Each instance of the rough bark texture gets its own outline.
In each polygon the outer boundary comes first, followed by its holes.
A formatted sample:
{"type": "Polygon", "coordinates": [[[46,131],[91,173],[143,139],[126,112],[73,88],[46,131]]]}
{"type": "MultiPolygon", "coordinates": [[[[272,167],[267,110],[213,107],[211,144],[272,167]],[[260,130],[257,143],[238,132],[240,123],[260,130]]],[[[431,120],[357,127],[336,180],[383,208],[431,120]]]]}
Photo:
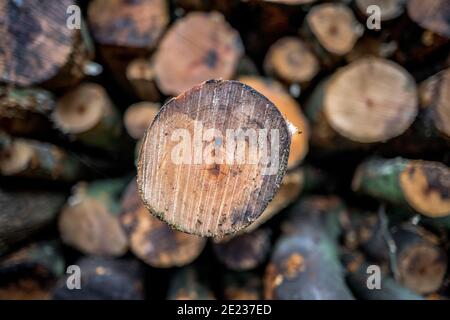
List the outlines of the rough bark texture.
{"type": "Polygon", "coordinates": [[[11,246],[32,236],[55,221],[56,217],[66,198],[64,192],[56,192],[53,190],[43,190],[34,188],[0,187],[0,255],[7,251],[11,246]]]}
{"type": "Polygon", "coordinates": [[[248,226],[259,217],[280,186],[286,167],[289,154],[290,135],[286,122],[281,114],[271,102],[248,86],[235,81],[208,81],[169,101],[162,109],[145,135],[139,158],[138,173],[138,188],[146,206],[151,212],[179,230],[203,236],[213,236],[220,237],[240,230],[248,226]],[[238,145],[251,144],[243,135],[237,134],[238,138],[232,138],[225,132],[238,132],[243,129],[252,129],[268,143],[257,143],[262,151],[258,156],[254,148],[237,149],[238,145]],[[275,144],[279,146],[272,154],[270,169],[262,158],[270,155],[262,147],[275,144]],[[209,130],[209,137],[204,135],[202,141],[198,142],[205,130],[212,128],[216,131],[209,130]],[[173,133],[182,128],[182,135],[177,134],[174,141],[173,133]],[[233,139],[237,142],[232,149],[233,139]],[[230,153],[226,153],[227,143],[230,153]],[[264,138],[264,132],[270,133],[264,138]]]}

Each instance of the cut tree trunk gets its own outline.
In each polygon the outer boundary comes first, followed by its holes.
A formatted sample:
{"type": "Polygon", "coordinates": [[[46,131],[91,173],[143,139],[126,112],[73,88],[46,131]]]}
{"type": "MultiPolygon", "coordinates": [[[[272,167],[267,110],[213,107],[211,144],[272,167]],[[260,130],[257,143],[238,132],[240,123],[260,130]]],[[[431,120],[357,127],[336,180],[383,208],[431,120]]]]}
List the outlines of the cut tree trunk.
{"type": "Polygon", "coordinates": [[[364,29],[357,21],[351,9],[341,3],[325,3],[314,6],[309,10],[304,22],[301,32],[304,37],[309,39],[316,53],[325,67],[331,67],[341,60],[347,54],[352,50],[359,37],[363,35],[364,29]]]}
{"type": "Polygon", "coordinates": [[[238,79],[241,82],[251,87],[269,99],[278,109],[289,123],[293,126],[292,130],[296,131],[291,138],[291,142],[290,153],[288,163],[288,170],[296,167],[301,164],[308,151],[308,147],[309,129],[307,121],[303,114],[299,104],[289,94],[279,82],[266,78],[251,76],[245,76],[238,79]]]}
{"type": "Polygon", "coordinates": [[[140,102],[131,105],[128,107],[124,114],[123,122],[128,133],[133,139],[139,140],[144,136],[145,132],[150,126],[159,111],[162,106],[158,103],[144,102],[140,102]]]}
{"type": "Polygon", "coordinates": [[[53,299],[58,300],[140,300],[144,298],[143,279],[143,271],[140,265],[134,260],[125,260],[100,257],[85,257],[76,262],[76,265],[80,267],[81,283],[81,289],[69,289],[67,284],[72,280],[67,278],[61,280],[59,284],[53,293],[53,299]]]}
{"type": "Polygon", "coordinates": [[[327,80],[318,86],[310,98],[307,108],[307,114],[313,123],[312,143],[322,147],[336,150],[384,142],[405,132],[411,125],[415,119],[418,111],[418,102],[415,81],[407,71],[393,62],[384,59],[374,58],[364,58],[356,61],[340,69],[327,80]]]}
{"type": "Polygon", "coordinates": [[[0,173],[5,176],[12,176],[46,180],[52,180],[66,182],[72,182],[77,180],[86,176],[88,169],[76,156],[54,145],[38,141],[18,138],[11,138],[10,142],[0,148],[0,173]]]}
{"type": "Polygon", "coordinates": [[[155,48],[159,41],[169,22],[168,2],[164,0],[154,0],[150,1],[144,0],[129,1],[125,0],[96,0],[89,3],[88,10],[88,19],[94,40],[100,45],[99,50],[103,60],[116,79],[123,88],[131,91],[130,85],[127,80],[126,73],[127,66],[133,59],[146,56],[155,48]]]}
{"type": "Polygon", "coordinates": [[[0,127],[7,132],[11,134],[22,135],[28,135],[47,130],[49,126],[47,117],[54,108],[55,102],[52,94],[44,89],[34,88],[21,89],[16,87],[0,86],[0,127]]]}
{"type": "Polygon", "coordinates": [[[418,294],[426,294],[436,292],[443,284],[447,270],[448,264],[448,259],[444,249],[439,246],[439,241],[435,235],[419,227],[411,225],[405,225],[393,231],[392,236],[396,245],[396,263],[398,274],[398,281],[406,287],[418,294]]]}
{"type": "Polygon", "coordinates": [[[215,297],[205,278],[200,273],[194,266],[189,266],[178,270],[173,275],[169,284],[169,287],[167,297],[168,300],[214,300],[215,297]]]}
{"type": "Polygon", "coordinates": [[[302,89],[306,87],[317,74],[320,68],[318,59],[308,46],[308,44],[299,38],[295,37],[285,37],[280,39],[269,48],[264,61],[264,68],[266,73],[277,78],[288,85],[299,84],[302,89]]]}
{"type": "Polygon", "coordinates": [[[260,228],[251,232],[243,234],[221,242],[213,244],[214,253],[218,260],[228,268],[235,271],[245,271],[253,269],[264,263],[268,256],[271,248],[271,233],[269,229],[260,228]]]}
{"type": "Polygon", "coordinates": [[[421,118],[422,122],[422,133],[425,137],[430,138],[440,136],[450,142],[450,69],[446,69],[430,77],[420,84],[419,89],[420,105],[423,113],[421,118]]]}
{"type": "Polygon", "coordinates": [[[41,241],[30,245],[10,254],[0,261],[0,299],[17,300],[39,300],[50,299],[52,291],[57,281],[64,274],[64,259],[58,242],[54,241],[41,241]]]}
{"type": "Polygon", "coordinates": [[[389,159],[382,159],[374,158],[363,162],[357,169],[352,182],[352,190],[367,194],[376,198],[387,201],[396,205],[401,205],[411,209],[427,217],[436,218],[444,217],[450,215],[450,196],[449,192],[450,172],[449,168],[442,164],[437,162],[414,160],[410,160],[401,158],[389,159]]]}
{"type": "Polygon", "coordinates": [[[153,267],[160,268],[180,267],[189,264],[199,256],[206,244],[206,239],[174,230],[169,226],[152,215],[145,207],[137,190],[136,181],[132,180],[128,186],[122,198],[122,212],[120,218],[122,224],[127,234],[131,251],[139,258],[147,264],[153,267]]]}
{"type": "Polygon", "coordinates": [[[62,210],[58,223],[61,239],[67,244],[86,254],[110,256],[121,256],[128,250],[128,243],[127,238],[119,220],[120,209],[119,198],[125,186],[125,179],[108,179],[89,183],[81,182],[74,187],[73,192],[66,205],[62,210]]]}
{"type": "Polygon", "coordinates": [[[287,123],[276,107],[266,98],[251,88],[236,81],[211,80],[195,87],[165,104],[144,137],[138,164],[138,188],[146,206],[152,213],[181,231],[198,235],[219,237],[236,232],[248,226],[259,217],[278,189],[285,172],[289,155],[290,133],[287,123]],[[269,168],[267,160],[271,158],[269,168]]]}
{"type": "Polygon", "coordinates": [[[427,3],[423,1],[417,0],[409,0],[407,6],[408,14],[412,20],[424,29],[428,30],[439,35],[443,37],[450,38],[450,22],[449,18],[450,12],[450,3],[446,0],[437,0],[427,3]]]}
{"type": "Polygon", "coordinates": [[[155,65],[156,81],[161,92],[167,95],[177,95],[204,81],[211,79],[229,79],[234,76],[239,60],[243,54],[243,46],[238,32],[231,27],[220,13],[215,12],[209,13],[193,12],[178,20],[174,23],[164,36],[155,54],[155,65]]]}
{"type": "Polygon", "coordinates": [[[108,96],[106,90],[98,84],[92,83],[84,83],[65,94],[57,101],[57,105],[52,117],[55,126],[64,133],[86,145],[112,151],[116,150],[122,145],[120,140],[122,137],[122,125],[121,118],[116,108],[108,96]]]}
{"type": "Polygon", "coordinates": [[[0,51],[0,82],[21,86],[40,84],[53,88],[69,86],[74,84],[84,77],[84,67],[93,54],[93,50],[88,38],[84,24],[81,20],[82,29],[67,27],[67,8],[76,3],[71,0],[53,2],[49,1],[44,2],[22,1],[2,1],[0,5],[3,20],[0,26],[0,37],[2,41],[0,51]]]}
{"type": "Polygon", "coordinates": [[[136,58],[129,63],[126,68],[126,76],[134,92],[139,99],[146,101],[158,102],[162,98],[156,85],[155,78],[156,76],[154,68],[154,63],[152,59],[144,58],[136,58]]]}
{"type": "Polygon", "coordinates": [[[277,242],[273,251],[271,261],[267,267],[264,281],[265,299],[312,299],[316,300],[327,299],[334,299],[345,300],[354,298],[345,283],[344,276],[344,271],[340,262],[338,252],[339,216],[343,209],[342,205],[337,198],[313,197],[305,199],[292,209],[292,213],[288,220],[282,225],[284,234],[277,242]]]}
{"type": "Polygon", "coordinates": [[[8,251],[13,245],[31,237],[41,230],[50,225],[54,222],[58,213],[64,202],[66,197],[63,192],[56,192],[53,190],[45,190],[33,188],[26,188],[22,186],[18,187],[0,188],[0,223],[0,255],[8,251]]]}

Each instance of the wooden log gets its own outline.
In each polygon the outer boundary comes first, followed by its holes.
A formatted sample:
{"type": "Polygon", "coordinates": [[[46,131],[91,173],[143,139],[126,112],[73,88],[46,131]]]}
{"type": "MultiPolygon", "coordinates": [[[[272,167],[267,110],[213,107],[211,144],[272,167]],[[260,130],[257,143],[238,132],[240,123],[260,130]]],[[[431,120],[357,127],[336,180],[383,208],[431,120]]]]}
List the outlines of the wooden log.
{"type": "Polygon", "coordinates": [[[156,85],[155,78],[156,76],[154,68],[154,63],[152,59],[144,58],[136,58],[129,63],[126,68],[126,76],[134,92],[139,99],[146,101],[158,102],[160,100],[161,96],[158,89],[156,85]]]}
{"type": "Polygon", "coordinates": [[[271,234],[269,229],[260,228],[251,232],[243,234],[221,242],[212,244],[215,255],[219,261],[231,270],[238,271],[245,271],[253,269],[261,265],[268,257],[271,246],[271,234]]]}
{"type": "Polygon", "coordinates": [[[155,54],[155,64],[156,82],[161,92],[167,95],[177,95],[206,80],[219,78],[230,79],[235,73],[240,58],[243,54],[243,46],[238,33],[227,23],[222,15],[216,12],[209,13],[193,12],[178,20],[174,23],[164,36],[155,54]]]}
{"type": "Polygon", "coordinates": [[[414,160],[410,160],[401,158],[389,159],[380,159],[374,158],[363,162],[357,169],[353,178],[352,187],[354,191],[361,192],[391,203],[409,208],[425,216],[435,218],[444,217],[450,215],[450,197],[449,192],[450,170],[444,165],[437,162],[414,160]]]}
{"type": "Polygon", "coordinates": [[[224,277],[224,283],[223,298],[226,300],[263,300],[263,293],[262,284],[260,276],[255,273],[249,272],[227,272],[224,277]]]}
{"type": "Polygon", "coordinates": [[[370,273],[367,272],[370,264],[364,260],[364,257],[360,254],[351,254],[345,256],[344,261],[347,271],[347,281],[354,294],[358,299],[369,300],[423,300],[424,298],[420,295],[413,292],[409,289],[403,286],[388,274],[381,274],[380,284],[380,288],[370,289],[368,288],[367,283],[370,273]]]}
{"type": "Polygon", "coordinates": [[[0,8],[3,19],[0,29],[0,36],[3,40],[0,52],[0,82],[21,86],[27,86],[39,84],[54,88],[69,86],[74,84],[84,77],[85,66],[94,53],[82,21],[80,29],[66,27],[68,16],[66,12],[68,7],[75,4],[72,0],[38,3],[32,2],[1,1],[0,8]]]}
{"type": "Polygon", "coordinates": [[[38,232],[52,224],[55,221],[56,217],[66,198],[64,192],[58,191],[33,188],[21,186],[17,187],[9,185],[9,188],[3,187],[0,188],[0,206],[2,209],[0,212],[0,257],[14,245],[33,236],[38,232]]]}
{"type": "Polygon", "coordinates": [[[5,176],[25,177],[35,179],[50,180],[66,182],[72,182],[86,176],[89,170],[76,156],[55,145],[34,140],[18,138],[11,138],[10,143],[6,146],[0,149],[0,173],[5,176]]]}
{"type": "Polygon", "coordinates": [[[236,232],[248,226],[259,217],[278,189],[286,169],[289,154],[290,134],[286,121],[278,110],[269,100],[246,85],[235,81],[212,80],[195,87],[165,104],[144,137],[139,159],[137,180],[140,193],[147,208],[154,214],[181,231],[198,235],[219,237],[236,232]],[[256,135],[262,136],[261,143],[253,141],[256,135]],[[269,146],[266,141],[270,141],[271,148],[270,155],[265,148],[269,146]],[[271,159],[269,168],[267,161],[269,154],[271,159]],[[274,150],[271,146],[279,144],[274,150]],[[258,145],[260,152],[255,152],[258,145]]]}
{"type": "Polygon", "coordinates": [[[292,214],[283,226],[284,234],[277,242],[273,251],[271,261],[267,267],[264,281],[265,299],[305,299],[309,300],[334,299],[345,300],[354,298],[344,282],[344,271],[339,260],[337,238],[339,234],[338,216],[343,209],[338,198],[313,197],[302,200],[293,210],[292,214]]]}
{"type": "Polygon", "coordinates": [[[420,106],[422,113],[421,117],[422,123],[422,134],[428,138],[439,136],[450,141],[450,69],[448,68],[430,77],[421,83],[419,87],[420,106]]]}
{"type": "Polygon", "coordinates": [[[12,253],[0,261],[0,300],[46,300],[51,298],[51,293],[59,277],[63,276],[65,262],[58,241],[41,241],[27,246],[12,253]]]}
{"type": "Polygon", "coordinates": [[[384,59],[370,57],[358,60],[340,69],[327,80],[318,86],[310,98],[307,107],[307,115],[314,125],[312,133],[312,143],[327,149],[338,149],[352,148],[382,142],[398,136],[405,132],[411,125],[416,117],[418,110],[418,102],[415,81],[409,73],[399,65],[384,59]]]}
{"type": "Polygon", "coordinates": [[[296,37],[284,37],[275,42],[269,49],[264,60],[264,69],[267,74],[277,78],[288,85],[299,84],[303,90],[317,74],[320,68],[318,59],[308,46],[306,42],[296,37]]]}
{"type": "Polygon", "coordinates": [[[144,101],[130,105],[125,111],[123,119],[124,125],[128,133],[132,138],[137,140],[143,137],[147,129],[151,124],[162,106],[158,103],[153,103],[144,101]]]}
{"type": "Polygon", "coordinates": [[[369,10],[371,6],[377,6],[380,10],[380,18],[382,22],[390,21],[399,17],[403,14],[405,10],[405,6],[407,1],[403,0],[356,0],[355,4],[360,14],[366,18],[373,14],[373,10],[369,10]]]}
{"type": "Polygon", "coordinates": [[[106,1],[96,0],[89,3],[87,15],[94,40],[99,44],[100,53],[104,62],[118,82],[124,88],[131,91],[126,75],[127,65],[134,59],[148,55],[154,49],[158,43],[169,22],[169,14],[167,1],[161,0],[139,0],[135,1],[119,0],[108,0],[106,1]]]}
{"type": "Polygon", "coordinates": [[[121,145],[122,129],[121,117],[103,87],[97,84],[91,83],[84,83],[64,94],[57,102],[56,108],[52,115],[52,119],[55,126],[64,133],[70,136],[71,138],[91,147],[101,148],[108,151],[116,151],[121,145]]]}
{"type": "Polygon", "coordinates": [[[353,48],[359,37],[362,36],[364,28],[358,23],[352,11],[345,5],[341,3],[324,3],[312,7],[305,19],[301,32],[304,37],[311,40],[314,50],[321,60],[324,66],[330,67],[340,61],[342,57],[349,53],[353,48]]]}
{"type": "Polygon", "coordinates": [[[84,182],[79,182],[73,189],[72,194],[64,208],[63,208],[59,217],[58,226],[61,237],[64,243],[86,254],[108,256],[121,256],[128,250],[128,241],[124,231],[121,226],[119,219],[120,207],[119,198],[124,188],[126,183],[124,179],[108,179],[88,183],[84,182]]]}
{"type": "Polygon", "coordinates": [[[439,246],[440,244],[437,237],[422,228],[410,225],[405,225],[393,231],[392,236],[396,245],[396,262],[398,273],[398,281],[403,285],[418,294],[434,293],[442,286],[446,273],[448,265],[448,259],[444,249],[439,246]]]}
{"type": "Polygon", "coordinates": [[[55,104],[53,95],[49,92],[43,89],[37,88],[30,88],[24,89],[5,86],[0,86],[0,125],[2,129],[11,134],[24,135],[45,131],[48,126],[47,116],[53,109],[55,104]]]}
{"type": "Polygon", "coordinates": [[[311,4],[317,1],[318,0],[262,0],[266,2],[271,2],[276,3],[290,5],[300,5],[311,4]]]}
{"type": "Polygon", "coordinates": [[[176,271],[172,277],[169,285],[167,297],[168,300],[214,300],[215,298],[214,294],[208,284],[204,276],[197,271],[194,266],[188,266],[190,267],[185,267],[176,271]]]}
{"type": "Polygon", "coordinates": [[[235,78],[237,79],[241,76],[256,76],[260,74],[258,68],[253,60],[248,55],[244,55],[239,61],[238,65],[236,69],[236,74],[235,78]]]}
{"type": "Polygon", "coordinates": [[[450,5],[448,1],[442,0],[436,0],[431,3],[427,4],[425,2],[418,0],[412,0],[407,2],[407,11],[410,18],[420,26],[425,29],[444,37],[450,38],[450,22],[448,18],[450,11],[450,5]]]}
{"type": "Polygon", "coordinates": [[[68,290],[67,283],[68,279],[63,279],[53,292],[53,299],[58,300],[141,300],[144,298],[143,277],[143,271],[140,265],[135,260],[127,259],[123,260],[103,257],[90,257],[81,258],[76,264],[80,267],[81,275],[81,289],[68,290]]]}
{"type": "Polygon", "coordinates": [[[388,59],[396,52],[397,48],[397,43],[389,38],[390,33],[386,32],[382,32],[380,35],[368,34],[365,35],[358,40],[352,50],[345,56],[345,60],[349,63],[351,63],[359,59],[369,56],[388,59]]]}
{"type": "Polygon", "coordinates": [[[291,138],[291,142],[290,153],[288,163],[288,169],[294,168],[301,164],[308,151],[309,145],[308,146],[309,130],[307,121],[303,114],[299,105],[284,89],[281,84],[276,81],[266,78],[252,76],[245,76],[238,79],[241,82],[251,87],[262,94],[271,101],[279,110],[282,113],[286,120],[294,126],[297,132],[294,133],[291,138]]]}
{"type": "Polygon", "coordinates": [[[203,250],[206,243],[206,239],[174,230],[169,226],[152,215],[145,207],[137,190],[136,181],[132,180],[129,184],[121,200],[122,211],[120,220],[127,234],[131,251],[139,258],[147,264],[153,267],[162,268],[178,267],[189,264],[197,258],[203,250]]]}

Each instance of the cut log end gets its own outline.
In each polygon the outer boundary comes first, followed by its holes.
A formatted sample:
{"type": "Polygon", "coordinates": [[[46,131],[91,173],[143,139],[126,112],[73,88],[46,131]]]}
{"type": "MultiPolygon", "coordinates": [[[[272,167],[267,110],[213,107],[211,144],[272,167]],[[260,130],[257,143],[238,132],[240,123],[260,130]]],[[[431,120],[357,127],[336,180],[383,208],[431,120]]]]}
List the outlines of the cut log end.
{"type": "Polygon", "coordinates": [[[109,102],[104,89],[99,85],[92,83],[86,83],[65,94],[58,102],[54,113],[53,114],[53,120],[57,127],[63,131],[70,134],[79,134],[87,131],[95,127],[101,120],[105,112],[106,106],[109,102]]]}
{"type": "Polygon", "coordinates": [[[422,83],[419,88],[419,91],[421,106],[429,114],[434,127],[438,130],[441,135],[450,140],[450,69],[445,69],[445,70],[429,78],[422,83]]]}
{"type": "Polygon", "coordinates": [[[304,116],[299,105],[284,89],[281,84],[272,80],[254,76],[244,76],[239,78],[239,81],[251,87],[261,93],[271,101],[273,102],[287,120],[296,128],[296,132],[292,135],[291,140],[290,154],[288,162],[288,169],[294,168],[300,164],[306,155],[309,147],[308,143],[309,131],[307,121],[304,116]]]}
{"type": "Polygon", "coordinates": [[[77,30],[66,28],[66,11],[69,6],[75,3],[71,0],[38,3],[34,2],[28,2],[1,1],[0,6],[0,12],[2,12],[2,23],[0,27],[0,38],[4,41],[0,53],[0,81],[15,84],[22,86],[27,86],[47,81],[56,76],[66,63],[73,51],[77,30]]]}
{"type": "Polygon", "coordinates": [[[398,266],[400,277],[400,281],[407,287],[416,292],[421,294],[434,292],[439,289],[443,281],[446,270],[445,256],[439,248],[422,243],[408,248],[398,258],[398,266]]]}
{"type": "Polygon", "coordinates": [[[166,1],[162,0],[145,1],[108,0],[105,6],[105,1],[96,0],[91,2],[88,9],[88,17],[95,40],[102,45],[136,48],[150,48],[154,47],[165,29],[169,21],[169,14],[166,1]]]}
{"type": "Polygon", "coordinates": [[[356,20],[353,13],[349,8],[342,4],[325,3],[320,5],[314,6],[308,14],[306,18],[310,31],[312,32],[317,40],[324,49],[333,55],[342,56],[350,52],[359,37],[360,37],[361,33],[356,26],[356,20]]]}
{"type": "Polygon", "coordinates": [[[234,81],[211,80],[195,87],[165,104],[144,137],[138,164],[138,187],[146,207],[154,214],[181,231],[198,235],[220,237],[243,229],[258,218],[278,189],[286,169],[290,143],[290,134],[285,120],[276,107],[266,98],[251,88],[241,83],[234,81]],[[258,142],[253,141],[257,136],[262,137],[258,142]]]}
{"type": "Polygon", "coordinates": [[[26,143],[16,138],[8,147],[0,152],[0,171],[2,175],[15,175],[21,172],[27,168],[33,156],[33,151],[31,147],[26,143]]]}
{"type": "Polygon", "coordinates": [[[80,183],[75,187],[75,191],[68,203],[62,210],[58,223],[61,236],[64,242],[86,254],[112,256],[121,256],[128,250],[128,241],[118,219],[110,210],[105,202],[85,194],[87,185],[84,183],[80,183]]]}
{"type": "Polygon", "coordinates": [[[417,211],[429,217],[441,217],[450,215],[450,170],[445,166],[438,163],[422,161],[417,161],[411,160],[400,175],[399,179],[401,188],[408,203],[417,211]]]}
{"type": "Polygon", "coordinates": [[[274,75],[281,80],[289,84],[296,83],[304,84],[310,82],[319,71],[319,61],[313,53],[302,40],[294,37],[285,37],[274,43],[270,48],[264,62],[264,67],[267,73],[274,75]]]}
{"type": "Polygon", "coordinates": [[[325,116],[333,129],[341,135],[355,142],[366,143],[382,142],[399,135],[406,131],[415,119],[418,109],[418,102],[415,81],[402,67],[389,61],[377,58],[366,58],[354,62],[338,71],[330,80],[325,90],[324,107],[325,116]]]}
{"type": "Polygon", "coordinates": [[[152,122],[156,116],[160,109],[160,103],[140,102],[129,106],[125,112],[124,117],[124,124],[127,131],[130,136],[135,139],[140,139],[144,136],[145,132],[152,122]]]}
{"type": "Polygon", "coordinates": [[[429,2],[418,0],[409,0],[407,6],[408,14],[413,21],[423,28],[438,34],[444,37],[450,37],[450,21],[449,17],[450,13],[450,3],[446,0],[437,0],[427,3],[429,2]]]}
{"type": "Polygon", "coordinates": [[[243,46],[238,33],[227,23],[222,15],[216,12],[208,13],[194,12],[179,20],[170,28],[163,38],[155,55],[155,63],[156,81],[159,88],[165,95],[176,95],[208,79],[230,79],[235,73],[240,58],[243,54],[243,46]]]}
{"type": "Polygon", "coordinates": [[[155,217],[146,209],[138,193],[135,181],[131,181],[122,199],[122,213],[120,218],[121,222],[129,237],[130,247],[131,251],[144,262],[151,266],[158,268],[180,267],[189,264],[198,257],[203,250],[206,243],[206,239],[177,231],[155,217]]]}

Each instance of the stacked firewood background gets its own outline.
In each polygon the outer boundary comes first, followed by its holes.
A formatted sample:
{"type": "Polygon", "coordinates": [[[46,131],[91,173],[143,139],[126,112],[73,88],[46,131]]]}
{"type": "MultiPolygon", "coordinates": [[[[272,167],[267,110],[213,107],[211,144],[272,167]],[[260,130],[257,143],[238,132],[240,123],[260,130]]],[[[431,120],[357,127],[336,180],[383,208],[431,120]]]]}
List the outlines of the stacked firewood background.
{"type": "MultiPolygon", "coordinates": [[[[449,253],[450,238],[450,2],[446,0],[169,0],[60,0],[0,0],[0,299],[447,299],[450,295],[449,253]],[[173,205],[173,191],[159,181],[171,174],[170,167],[158,175],[144,177],[157,187],[149,191],[162,206],[184,208],[162,221],[148,211],[135,177],[146,173],[138,153],[151,157],[156,147],[144,135],[164,104],[179,106],[203,92],[208,96],[211,90],[232,90],[241,83],[248,85],[245,98],[259,108],[268,98],[298,131],[292,136],[286,173],[268,184],[274,199],[256,199],[245,212],[242,198],[227,199],[228,193],[209,194],[200,202],[195,192],[180,192],[173,205]],[[262,215],[232,223],[215,215],[220,203],[235,211],[262,215]],[[372,271],[380,271],[381,290],[370,287],[372,271]],[[208,213],[195,220],[189,209],[195,206],[208,213]],[[81,271],[81,289],[77,289],[73,276],[78,266],[81,271]],[[376,12],[381,12],[378,29],[376,12]],[[168,100],[186,92],[180,99],[168,100]]],[[[207,170],[219,186],[227,175],[235,177],[238,192],[251,192],[251,180],[239,179],[239,173],[224,172],[215,167],[207,170]]],[[[208,114],[209,119],[238,118],[239,102],[218,101],[229,108],[226,114],[208,114]]],[[[285,120],[273,117],[272,126],[285,120]]]]}

